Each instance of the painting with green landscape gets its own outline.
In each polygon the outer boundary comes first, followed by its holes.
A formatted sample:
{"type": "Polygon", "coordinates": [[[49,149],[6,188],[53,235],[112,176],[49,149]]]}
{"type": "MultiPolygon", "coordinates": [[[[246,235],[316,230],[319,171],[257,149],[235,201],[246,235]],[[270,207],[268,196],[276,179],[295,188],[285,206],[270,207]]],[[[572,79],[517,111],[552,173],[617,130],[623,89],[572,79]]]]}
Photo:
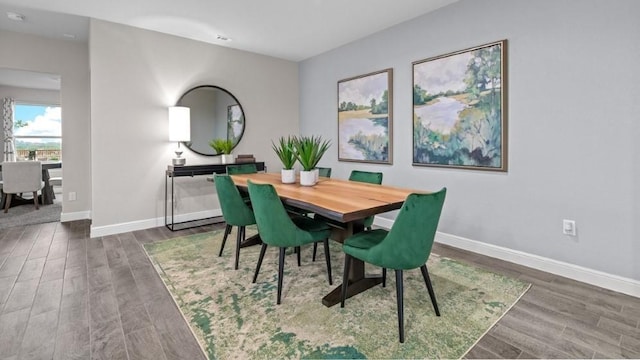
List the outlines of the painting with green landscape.
{"type": "Polygon", "coordinates": [[[507,171],[506,111],[506,96],[505,65],[506,39],[473,48],[419,61],[413,63],[413,164],[418,165],[503,171],[507,171]]]}
{"type": "Polygon", "coordinates": [[[392,68],[338,81],[338,156],[340,161],[353,161],[392,164],[391,152],[392,110],[392,68]]]}

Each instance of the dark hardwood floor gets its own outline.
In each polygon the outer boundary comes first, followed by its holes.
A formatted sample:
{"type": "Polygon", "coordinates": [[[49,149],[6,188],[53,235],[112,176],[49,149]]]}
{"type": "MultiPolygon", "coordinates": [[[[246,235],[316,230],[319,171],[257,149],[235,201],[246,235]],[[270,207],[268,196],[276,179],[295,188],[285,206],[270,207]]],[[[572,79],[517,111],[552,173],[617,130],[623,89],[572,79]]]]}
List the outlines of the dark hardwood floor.
{"type": "MultiPolygon", "coordinates": [[[[93,239],[89,239],[89,221],[22,226],[0,230],[0,359],[205,359],[204,355],[186,323],[141,247],[145,243],[224,227],[217,225],[172,232],[162,227],[93,239]]],[[[640,299],[480,255],[436,244],[434,252],[532,283],[532,287],[505,317],[488,332],[468,354],[466,358],[640,358],[640,299]]]]}

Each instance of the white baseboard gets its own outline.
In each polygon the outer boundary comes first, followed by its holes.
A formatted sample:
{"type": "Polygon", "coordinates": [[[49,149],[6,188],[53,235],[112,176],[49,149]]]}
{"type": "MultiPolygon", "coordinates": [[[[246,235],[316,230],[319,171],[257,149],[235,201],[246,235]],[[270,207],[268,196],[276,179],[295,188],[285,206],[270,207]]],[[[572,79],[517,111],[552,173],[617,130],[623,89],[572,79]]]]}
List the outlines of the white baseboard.
{"type": "MultiPolygon", "coordinates": [[[[165,225],[165,217],[161,217],[136,221],[124,223],[102,226],[91,226],[90,231],[90,236],[91,238],[141,230],[163,226],[165,225]]],[[[205,211],[183,214],[174,216],[174,223],[202,219],[211,217],[222,216],[221,209],[214,209],[205,211]]]]}
{"type": "Polygon", "coordinates": [[[91,212],[89,211],[80,211],[82,212],[65,213],[61,213],[60,218],[60,222],[68,222],[72,221],[81,220],[91,219],[91,212]]]}
{"type": "MultiPolygon", "coordinates": [[[[517,264],[557,275],[636,297],[640,297],[640,281],[615,275],[592,269],[532,254],[506,248],[469,239],[449,234],[437,232],[435,241],[439,243],[517,264]]],[[[389,229],[393,224],[393,220],[379,217],[375,217],[375,224],[381,227],[389,229]]]]}

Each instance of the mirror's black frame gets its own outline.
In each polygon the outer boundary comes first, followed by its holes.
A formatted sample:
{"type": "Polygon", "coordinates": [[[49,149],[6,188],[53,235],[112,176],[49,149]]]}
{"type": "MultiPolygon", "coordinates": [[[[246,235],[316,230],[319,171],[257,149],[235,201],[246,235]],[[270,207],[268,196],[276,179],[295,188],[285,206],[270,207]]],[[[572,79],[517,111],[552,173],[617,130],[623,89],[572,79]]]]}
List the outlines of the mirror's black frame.
{"type": "MultiPolygon", "coordinates": [[[[198,89],[207,88],[211,88],[219,90],[229,95],[240,108],[243,118],[243,124],[241,132],[233,146],[233,150],[237,146],[242,139],[246,128],[246,115],[241,103],[238,100],[233,94],[224,88],[218,86],[212,85],[200,85],[192,88],[186,91],[178,100],[176,104],[177,106],[181,105],[184,98],[190,93],[198,89]]],[[[190,150],[200,155],[207,156],[218,156],[222,154],[211,154],[203,153],[199,151],[192,148],[192,142],[183,142],[182,144],[190,150]]],[[[227,121],[227,119],[224,120],[227,121]]]]}

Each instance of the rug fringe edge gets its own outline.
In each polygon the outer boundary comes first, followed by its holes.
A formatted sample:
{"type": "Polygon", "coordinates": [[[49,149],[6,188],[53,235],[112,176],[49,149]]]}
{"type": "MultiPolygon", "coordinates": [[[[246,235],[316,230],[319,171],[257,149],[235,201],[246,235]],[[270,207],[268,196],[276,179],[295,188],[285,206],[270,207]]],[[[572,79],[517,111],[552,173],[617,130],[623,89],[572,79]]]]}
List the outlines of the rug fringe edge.
{"type": "Polygon", "coordinates": [[[493,329],[496,324],[511,310],[520,300],[530,289],[533,286],[530,282],[527,287],[500,317],[494,321],[480,337],[458,358],[461,359],[465,357],[480,341],[491,329],[493,329]]]}
{"type": "MultiPolygon", "coordinates": [[[[183,312],[180,306],[177,302],[175,298],[169,289],[168,285],[159,273],[155,265],[153,267],[157,275],[163,283],[173,302],[182,317],[188,326],[188,327],[200,349],[205,359],[209,359],[206,351],[194,330],[190,322],[186,317],[183,312]]],[[[147,257],[153,266],[153,260],[152,256],[148,253],[146,248],[144,244],[141,246],[147,257]]],[[[165,239],[168,240],[174,240],[172,239],[165,239]]]]}

